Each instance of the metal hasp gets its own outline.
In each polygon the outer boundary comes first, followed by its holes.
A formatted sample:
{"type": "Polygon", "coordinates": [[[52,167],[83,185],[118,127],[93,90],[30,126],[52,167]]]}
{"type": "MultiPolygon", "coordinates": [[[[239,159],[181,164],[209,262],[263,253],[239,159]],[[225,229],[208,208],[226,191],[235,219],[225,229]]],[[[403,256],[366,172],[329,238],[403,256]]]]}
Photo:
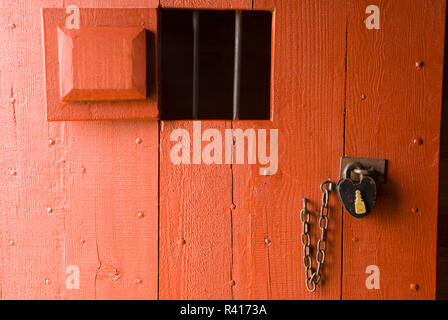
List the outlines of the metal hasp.
{"type": "Polygon", "coordinates": [[[357,167],[370,172],[367,175],[373,178],[377,184],[382,184],[386,182],[387,172],[387,160],[383,159],[362,158],[356,157],[342,157],[340,163],[340,179],[350,179],[353,181],[359,181],[360,174],[356,172],[357,167]]]}
{"type": "Polygon", "coordinates": [[[351,215],[356,218],[364,218],[373,210],[376,200],[376,183],[384,183],[386,179],[386,169],[387,161],[383,159],[374,159],[343,157],[341,160],[340,179],[337,185],[337,190],[338,196],[345,210],[351,215]]]}

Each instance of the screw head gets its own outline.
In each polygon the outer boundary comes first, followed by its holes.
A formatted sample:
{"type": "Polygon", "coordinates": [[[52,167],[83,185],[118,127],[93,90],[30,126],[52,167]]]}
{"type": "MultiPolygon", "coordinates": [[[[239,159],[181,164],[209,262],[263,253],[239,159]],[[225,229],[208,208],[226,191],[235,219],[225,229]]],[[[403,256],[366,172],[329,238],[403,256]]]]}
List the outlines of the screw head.
{"type": "Polygon", "coordinates": [[[230,206],[231,211],[232,210],[235,210],[236,208],[236,206],[233,202],[230,206]]]}
{"type": "Polygon", "coordinates": [[[45,283],[48,285],[52,284],[51,283],[51,280],[49,279],[45,279],[45,283]]]}
{"type": "Polygon", "coordinates": [[[143,219],[145,216],[143,212],[141,211],[140,210],[137,214],[137,216],[139,219],[143,219]]]}
{"type": "Polygon", "coordinates": [[[12,23],[8,23],[10,24],[8,25],[11,30],[15,29],[16,27],[16,25],[15,24],[11,22],[12,23]]]}
{"type": "Polygon", "coordinates": [[[177,243],[179,244],[177,245],[185,245],[186,243],[185,239],[181,238],[183,239],[179,239],[177,243]]]}
{"type": "Polygon", "coordinates": [[[229,285],[232,287],[236,285],[235,281],[234,280],[230,280],[229,285]]]}
{"type": "Polygon", "coordinates": [[[136,283],[138,286],[142,286],[143,284],[143,280],[139,278],[136,279],[136,283]]]}
{"type": "Polygon", "coordinates": [[[143,143],[143,139],[139,137],[139,138],[136,139],[136,144],[142,144],[143,143]]]}
{"type": "Polygon", "coordinates": [[[353,237],[352,240],[354,242],[358,242],[359,240],[359,238],[357,237],[353,237]]]}
{"type": "Polygon", "coordinates": [[[85,167],[81,167],[81,172],[82,174],[86,173],[86,168],[85,167]]]}
{"type": "Polygon", "coordinates": [[[362,93],[361,98],[364,102],[367,98],[368,97],[364,94],[363,95],[362,93]]]}
{"type": "Polygon", "coordinates": [[[12,176],[16,176],[17,175],[17,171],[15,169],[11,169],[10,171],[10,175],[12,176]]]}
{"type": "Polygon", "coordinates": [[[424,66],[424,62],[422,61],[417,61],[415,64],[416,69],[419,70],[424,66]]]}
{"type": "Polygon", "coordinates": [[[269,238],[265,238],[265,243],[266,245],[270,245],[271,244],[271,240],[269,238]]]}
{"type": "Polygon", "coordinates": [[[413,207],[412,209],[411,207],[411,212],[414,213],[418,213],[419,209],[415,207],[413,207]]]}
{"type": "Polygon", "coordinates": [[[83,245],[87,242],[86,241],[85,239],[81,239],[80,242],[81,245],[83,245]]]}
{"type": "Polygon", "coordinates": [[[14,240],[10,240],[8,245],[10,246],[14,246],[15,245],[15,241],[14,240]]]}
{"type": "Polygon", "coordinates": [[[47,209],[47,213],[50,214],[54,212],[54,209],[52,207],[48,207],[47,209]]]}
{"type": "Polygon", "coordinates": [[[55,140],[53,138],[49,138],[48,143],[50,146],[54,145],[55,144],[55,140]]]}

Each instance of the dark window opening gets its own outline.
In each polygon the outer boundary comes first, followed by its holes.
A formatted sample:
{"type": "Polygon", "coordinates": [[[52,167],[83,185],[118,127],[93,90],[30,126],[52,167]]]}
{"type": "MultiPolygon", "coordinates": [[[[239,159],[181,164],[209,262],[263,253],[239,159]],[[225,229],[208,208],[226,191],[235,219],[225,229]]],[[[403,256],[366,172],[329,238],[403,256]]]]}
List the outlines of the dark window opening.
{"type": "Polygon", "coordinates": [[[213,119],[230,120],[270,120],[271,44],[272,13],[267,11],[239,11],[163,9],[161,15],[161,118],[165,120],[213,119]]]}

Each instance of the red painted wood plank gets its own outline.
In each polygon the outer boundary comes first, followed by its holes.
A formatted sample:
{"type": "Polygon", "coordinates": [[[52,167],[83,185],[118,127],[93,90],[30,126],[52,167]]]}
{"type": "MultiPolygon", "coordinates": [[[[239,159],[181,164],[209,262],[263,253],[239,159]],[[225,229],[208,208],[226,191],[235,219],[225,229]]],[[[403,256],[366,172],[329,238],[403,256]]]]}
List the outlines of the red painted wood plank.
{"type": "Polygon", "coordinates": [[[347,92],[346,153],[351,156],[384,158],[389,160],[388,182],[379,189],[376,209],[368,217],[359,221],[344,214],[343,299],[433,299],[435,295],[436,272],[437,210],[440,127],[445,14],[445,1],[404,0],[399,2],[387,0],[378,1],[381,17],[379,30],[368,30],[362,21],[368,16],[365,12],[370,1],[349,0],[348,5],[348,59],[347,92]],[[366,269],[368,265],[377,265],[380,271],[380,290],[368,290],[365,284],[367,276],[366,269]],[[420,68],[415,67],[419,61],[424,62],[420,68]],[[422,139],[423,144],[415,143],[422,139]]]}
{"type": "MultiPolygon", "coordinates": [[[[234,295],[234,285],[232,277],[232,216],[230,206],[232,202],[232,179],[230,165],[173,165],[170,159],[170,150],[174,143],[169,140],[172,131],[180,128],[188,130],[192,136],[192,121],[179,121],[171,122],[163,121],[161,125],[160,184],[160,280],[159,293],[161,299],[231,299],[234,295]]],[[[251,8],[251,1],[224,0],[220,1],[186,0],[188,1],[161,1],[162,7],[217,9],[251,8]]],[[[201,121],[203,130],[210,128],[218,129],[223,138],[225,128],[230,126],[228,121],[201,121]]]]}
{"type": "Polygon", "coordinates": [[[42,71],[42,56],[39,8],[45,5],[49,7],[58,6],[62,1],[1,1],[0,19],[4,26],[0,31],[0,50],[2,54],[0,61],[0,103],[2,107],[0,111],[0,190],[1,194],[0,207],[2,214],[0,220],[0,283],[2,299],[38,298],[45,299],[59,299],[64,286],[63,281],[65,274],[63,266],[63,218],[47,216],[46,209],[53,195],[49,181],[53,181],[56,177],[51,170],[52,162],[49,154],[47,125],[45,119],[45,110],[42,71]]]}
{"type": "Polygon", "coordinates": [[[160,3],[161,6],[167,8],[186,8],[209,9],[252,9],[252,0],[161,0],[160,3]]]}
{"type": "MultiPolygon", "coordinates": [[[[0,110],[1,143],[0,162],[2,200],[0,206],[3,213],[0,219],[1,253],[0,278],[2,299],[75,299],[120,298],[157,299],[158,178],[158,126],[156,122],[128,121],[124,122],[48,123],[45,118],[44,78],[42,77],[43,59],[40,7],[62,7],[63,1],[41,1],[2,1],[1,19],[9,27],[0,29],[0,47],[2,54],[0,80],[0,103],[5,107],[0,110]],[[66,268],[69,264],[78,266],[81,273],[80,290],[66,289],[66,268]],[[137,216],[140,210],[145,214],[143,220],[137,216]],[[119,272],[119,278],[114,277],[115,267],[119,272]],[[142,138],[142,144],[135,143],[138,137],[142,138]]],[[[127,1],[119,1],[126,6],[127,1]]]]}
{"type": "Polygon", "coordinates": [[[159,4],[159,0],[70,0],[69,3],[66,3],[66,6],[71,5],[76,5],[80,8],[157,8],[159,4]]]}
{"type": "Polygon", "coordinates": [[[233,170],[234,200],[237,208],[234,217],[234,254],[235,294],[236,298],[307,299],[340,299],[341,217],[341,208],[335,196],[331,196],[331,209],[328,236],[328,253],[324,270],[325,284],[313,294],[309,294],[306,289],[300,237],[302,228],[299,216],[303,197],[310,199],[313,212],[312,223],[312,242],[315,246],[320,231],[317,226],[317,213],[321,195],[319,189],[320,184],[328,178],[337,179],[339,160],[343,147],[345,60],[345,10],[344,1],[309,1],[255,0],[253,9],[265,9],[274,11],[272,91],[272,121],[261,122],[247,121],[233,121],[233,127],[245,129],[254,128],[278,129],[278,172],[271,176],[261,176],[259,170],[261,166],[235,165],[233,170]]]}
{"type": "MultiPolygon", "coordinates": [[[[191,154],[195,151],[201,157],[201,150],[193,150],[194,137],[192,121],[162,121],[160,135],[160,255],[159,272],[160,278],[159,293],[161,299],[232,299],[231,279],[232,261],[232,226],[231,219],[232,185],[230,165],[206,164],[193,164],[193,159],[190,154],[190,164],[173,164],[170,157],[173,148],[179,141],[177,135],[182,129],[185,137],[189,136],[189,142],[184,140],[185,145],[189,145],[191,154]],[[170,141],[173,133],[174,141],[170,141]]],[[[231,123],[223,121],[202,121],[194,123],[201,124],[202,131],[212,128],[218,130],[224,138],[224,128],[231,123]]],[[[197,142],[201,146],[206,146],[206,142],[197,142]]],[[[197,137],[201,138],[200,131],[197,137]]]]}
{"type": "MultiPolygon", "coordinates": [[[[67,242],[66,259],[69,264],[79,265],[81,272],[81,288],[87,285],[95,286],[96,299],[157,299],[158,256],[158,123],[154,121],[146,122],[107,122],[70,122],[53,135],[57,137],[55,146],[60,143],[65,154],[67,178],[65,220],[67,242]]],[[[84,297],[73,289],[66,293],[75,298],[84,297]]]]}

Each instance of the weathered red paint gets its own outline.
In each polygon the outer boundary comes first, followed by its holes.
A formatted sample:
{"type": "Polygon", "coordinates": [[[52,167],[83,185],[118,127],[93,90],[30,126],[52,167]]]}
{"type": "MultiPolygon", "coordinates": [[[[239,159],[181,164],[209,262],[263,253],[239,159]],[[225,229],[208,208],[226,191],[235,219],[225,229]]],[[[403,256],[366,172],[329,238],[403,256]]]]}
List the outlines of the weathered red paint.
{"type": "MultiPolygon", "coordinates": [[[[259,176],[259,165],[207,165],[173,166],[169,158],[171,131],[178,128],[191,129],[190,121],[131,121],[47,122],[45,91],[47,87],[42,72],[50,66],[47,58],[45,65],[42,47],[49,28],[41,29],[40,7],[58,7],[60,11],[51,23],[53,31],[65,21],[64,0],[3,0],[0,15],[5,27],[0,30],[0,104],[1,150],[0,155],[1,233],[0,295],[2,299],[121,299],[230,298],[271,299],[433,299],[435,290],[436,209],[443,35],[445,19],[445,1],[383,0],[378,3],[382,13],[382,29],[369,31],[362,22],[368,1],[351,0],[325,1],[254,0],[254,8],[272,10],[274,15],[272,88],[272,121],[202,121],[202,128],[252,128],[279,129],[279,172],[272,176],[259,176]],[[314,213],[318,210],[320,198],[319,185],[325,178],[338,179],[339,159],[344,153],[351,156],[380,157],[389,159],[389,178],[387,184],[379,188],[377,207],[367,219],[356,220],[342,212],[336,197],[332,195],[328,254],[324,268],[325,282],[314,295],[305,292],[299,213],[302,197],[307,197],[314,213]],[[82,273],[80,290],[68,290],[65,285],[67,265],[77,265],[82,273]],[[381,272],[381,289],[366,290],[367,265],[378,265],[381,272]]],[[[121,119],[140,116],[138,111],[118,101],[99,107],[82,108],[57,115],[76,119],[121,119]]],[[[252,8],[252,1],[161,0],[164,7],[207,8],[252,8]]],[[[70,2],[85,7],[157,7],[159,1],[133,0],[74,0],[70,2]]],[[[81,25],[112,25],[111,10],[85,9],[81,25]]],[[[114,27],[129,26],[129,21],[140,21],[140,16],[121,14],[119,9],[114,17],[114,27]]],[[[157,105],[157,91],[154,86],[148,94],[153,107],[157,105]]],[[[318,234],[317,221],[313,215],[313,244],[318,234]]],[[[57,67],[55,75],[50,83],[58,84],[57,67]]],[[[57,33],[51,33],[52,43],[57,43],[57,33]]],[[[146,117],[156,117],[144,107],[146,117]]]]}
{"type": "Polygon", "coordinates": [[[129,100],[146,100],[146,29],[135,27],[97,27],[84,27],[78,30],[70,30],[65,27],[58,27],[59,82],[61,101],[106,101],[129,100]]]}
{"type": "Polygon", "coordinates": [[[346,115],[345,154],[355,156],[388,159],[388,182],[378,188],[377,204],[374,213],[359,221],[344,214],[343,286],[343,299],[434,299],[436,286],[437,210],[440,131],[445,14],[445,1],[408,0],[379,2],[382,17],[380,30],[367,30],[360,19],[370,1],[349,0],[347,4],[348,16],[347,102],[346,115]],[[368,290],[365,285],[367,276],[366,269],[370,265],[378,265],[381,277],[379,290],[368,290]],[[418,290],[410,290],[411,283],[418,284],[418,290]],[[422,68],[416,68],[417,61],[423,61],[422,68]],[[362,93],[368,98],[364,101],[360,99],[362,93]],[[359,242],[351,241],[355,236],[359,242]]]}

